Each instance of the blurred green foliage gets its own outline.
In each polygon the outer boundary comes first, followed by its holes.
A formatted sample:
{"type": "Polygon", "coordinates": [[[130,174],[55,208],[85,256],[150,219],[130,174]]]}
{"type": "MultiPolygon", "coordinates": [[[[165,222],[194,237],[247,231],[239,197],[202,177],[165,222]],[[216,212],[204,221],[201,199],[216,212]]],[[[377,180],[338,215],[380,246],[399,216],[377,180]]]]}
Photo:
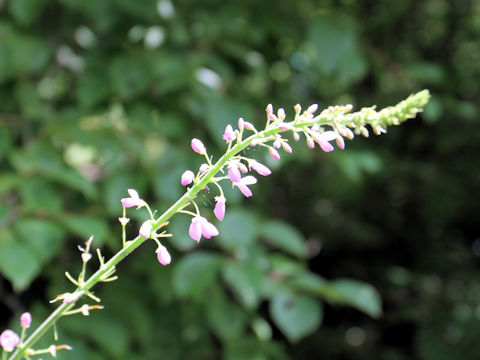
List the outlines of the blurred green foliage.
{"type": "MultiPolygon", "coordinates": [[[[261,150],[249,149],[248,153],[275,168],[274,174],[255,185],[253,198],[244,202],[237,190],[228,190],[227,217],[219,226],[221,236],[195,244],[187,235],[188,218],[179,214],[170,225],[173,262],[166,268],[157,263],[152,244],[144,245],[117,269],[121,280],[96,289],[107,308],[88,317],[73,317],[63,320],[58,328],[61,341],[72,345],[76,351],[60,354],[58,358],[81,359],[318,359],[475,359],[479,353],[480,306],[478,218],[479,150],[480,2],[472,1],[424,0],[253,1],[85,0],[0,0],[0,254],[1,290],[2,324],[16,326],[18,313],[30,308],[37,323],[53,308],[46,301],[70,289],[62,271],[77,272],[81,263],[75,248],[94,233],[96,244],[112,255],[120,245],[120,199],[133,186],[160,212],[184,192],[178,181],[183,170],[201,165],[188,146],[191,137],[202,138],[214,154],[222,154],[222,129],[240,116],[262,125],[266,103],[285,107],[291,116],[293,105],[352,103],[356,106],[391,105],[417,90],[428,87],[434,96],[422,117],[390,130],[384,137],[349,142],[345,151],[326,154],[297,145],[293,154],[274,164],[261,150]]],[[[202,196],[203,214],[211,213],[216,189],[208,189],[202,196]]],[[[131,211],[136,220],[127,228],[133,237],[144,214],[131,211]]]]}

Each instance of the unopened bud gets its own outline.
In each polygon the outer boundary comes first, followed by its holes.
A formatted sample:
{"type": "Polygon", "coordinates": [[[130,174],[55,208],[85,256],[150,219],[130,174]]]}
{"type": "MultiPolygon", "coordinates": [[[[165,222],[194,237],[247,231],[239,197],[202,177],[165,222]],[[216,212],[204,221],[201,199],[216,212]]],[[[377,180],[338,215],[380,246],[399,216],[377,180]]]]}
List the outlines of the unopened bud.
{"type": "Polygon", "coordinates": [[[349,140],[353,140],[354,136],[354,135],[353,131],[348,128],[345,128],[346,135],[345,135],[349,140]]]}
{"type": "Polygon", "coordinates": [[[301,110],[301,108],[300,104],[296,104],[294,107],[295,112],[297,115],[300,114],[301,110]]]}
{"type": "Polygon", "coordinates": [[[299,141],[300,139],[300,135],[296,132],[294,132],[293,135],[293,137],[295,141],[299,141]]]}
{"type": "Polygon", "coordinates": [[[279,108],[277,112],[277,116],[280,120],[284,120],[286,115],[285,114],[285,110],[283,108],[279,108]]]}
{"type": "Polygon", "coordinates": [[[318,106],[318,104],[313,104],[309,106],[307,110],[307,113],[313,114],[316,110],[317,112],[318,106]]]}
{"type": "Polygon", "coordinates": [[[366,128],[362,126],[360,129],[360,131],[362,135],[362,136],[367,137],[369,137],[369,133],[367,129],[368,128],[366,128]]]}
{"type": "Polygon", "coordinates": [[[268,104],[266,108],[266,112],[268,116],[269,115],[273,113],[273,108],[272,104],[268,104]]]}
{"type": "Polygon", "coordinates": [[[336,138],[336,142],[338,147],[343,150],[345,148],[345,144],[344,140],[342,136],[339,136],[336,138]]]}

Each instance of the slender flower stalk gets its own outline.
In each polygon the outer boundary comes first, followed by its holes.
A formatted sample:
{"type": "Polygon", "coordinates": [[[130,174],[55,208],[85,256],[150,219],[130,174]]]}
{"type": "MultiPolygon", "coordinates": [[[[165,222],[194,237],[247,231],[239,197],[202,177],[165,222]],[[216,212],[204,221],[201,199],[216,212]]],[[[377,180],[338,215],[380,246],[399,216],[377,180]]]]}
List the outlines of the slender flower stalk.
{"type": "MultiPolygon", "coordinates": [[[[132,240],[125,242],[123,247],[111,258],[106,263],[98,250],[100,268],[87,279],[81,282],[71,279],[78,286],[73,293],[65,293],[56,298],[63,301],[57,308],[15,351],[8,360],[18,360],[24,357],[37,341],[63,316],[73,310],[78,299],[85,295],[95,300],[99,300],[89,291],[96,283],[114,280],[115,266],[151,237],[167,236],[167,234],[155,234],[159,229],[166,225],[171,217],[180,212],[194,215],[189,231],[191,237],[198,242],[202,236],[208,238],[218,235],[218,229],[205,218],[199,215],[199,211],[194,202],[197,195],[210,183],[217,185],[220,179],[226,180],[230,177],[214,177],[233,161],[241,161],[240,153],[253,144],[261,144],[275,150],[270,144],[283,132],[291,131],[295,134],[303,133],[307,139],[308,146],[310,146],[308,139],[312,139],[312,132],[320,134],[316,136],[320,146],[328,144],[333,147],[329,142],[352,131],[356,134],[368,135],[367,125],[371,126],[375,133],[382,133],[390,125],[397,125],[421,112],[429,97],[429,91],[425,90],[411,96],[397,105],[377,112],[372,108],[366,108],[354,113],[350,113],[352,106],[340,106],[330,107],[315,116],[318,106],[313,104],[303,114],[299,105],[295,106],[295,119],[287,126],[279,126],[283,121],[283,111],[278,111],[278,118],[273,113],[273,108],[267,106],[268,118],[267,125],[264,130],[257,131],[253,125],[242,119],[238,121],[239,130],[234,132],[237,142],[229,142],[227,150],[215,163],[211,163],[203,143],[198,139],[192,140],[191,146],[194,151],[206,157],[209,169],[205,167],[191,187],[159,217],[155,218],[147,204],[146,206],[151,218],[140,234],[132,240]],[[183,209],[191,203],[196,207],[196,214],[183,209]],[[243,137],[246,131],[251,131],[251,136],[243,137]],[[336,132],[336,138],[329,131],[336,132]],[[324,131],[327,126],[332,130],[324,131]]],[[[234,183],[246,197],[251,196],[252,192],[248,187],[257,181],[255,177],[248,175],[234,183]]],[[[123,207],[142,207],[146,204],[133,189],[129,189],[130,197],[122,199],[123,207]]],[[[168,251],[162,245],[157,250],[158,260],[164,265],[172,261],[168,251]]],[[[261,175],[266,176],[271,172],[266,166],[252,161],[248,161],[250,167],[261,175]]],[[[8,332],[4,337],[11,340],[3,342],[9,346],[17,346],[15,337],[8,332]]],[[[220,208],[215,213],[219,218],[224,216],[224,209],[220,208]]],[[[229,129],[225,137],[231,139],[232,135],[229,129]]],[[[122,225],[127,221],[121,219],[122,225]]]]}

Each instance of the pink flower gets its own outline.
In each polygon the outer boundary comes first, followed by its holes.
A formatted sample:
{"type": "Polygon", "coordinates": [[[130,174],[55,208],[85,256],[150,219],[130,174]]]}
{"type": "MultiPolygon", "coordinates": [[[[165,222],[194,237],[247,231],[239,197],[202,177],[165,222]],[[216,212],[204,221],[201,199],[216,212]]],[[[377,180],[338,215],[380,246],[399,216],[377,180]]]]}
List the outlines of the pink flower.
{"type": "Polygon", "coordinates": [[[206,154],[206,149],[204,145],[200,139],[194,138],[193,140],[192,138],[191,145],[192,149],[197,153],[201,154],[202,155],[206,154]]]}
{"type": "Polygon", "coordinates": [[[203,174],[204,173],[208,171],[209,167],[209,165],[205,163],[203,163],[199,168],[199,172],[203,174]]]}
{"type": "Polygon", "coordinates": [[[229,165],[228,170],[228,176],[232,182],[236,182],[240,181],[241,177],[241,175],[238,167],[236,163],[235,162],[231,162],[229,165]]]}
{"type": "Polygon", "coordinates": [[[290,145],[286,142],[282,142],[282,146],[283,150],[287,152],[288,153],[292,153],[292,149],[290,145]]]}
{"type": "Polygon", "coordinates": [[[313,138],[320,146],[324,152],[330,152],[334,150],[334,147],[328,142],[334,140],[339,136],[337,132],[333,131],[327,131],[322,133],[314,132],[311,134],[313,138]]]}
{"type": "Polygon", "coordinates": [[[223,221],[225,214],[225,206],[226,200],[224,196],[220,196],[215,198],[216,202],[215,208],[214,209],[214,213],[218,220],[223,221]]]}
{"type": "Polygon", "coordinates": [[[193,181],[195,177],[194,173],[192,171],[188,170],[184,172],[181,177],[181,185],[185,186],[191,184],[193,181]]]}
{"type": "Polygon", "coordinates": [[[282,143],[280,139],[276,139],[273,144],[273,145],[275,149],[279,149],[281,147],[282,143]]]}
{"type": "Polygon", "coordinates": [[[250,160],[249,163],[250,167],[254,170],[259,174],[263,176],[267,176],[271,174],[271,170],[266,166],[262,164],[255,160],[250,160]]]}
{"type": "Polygon", "coordinates": [[[10,352],[13,351],[16,346],[20,343],[20,339],[19,337],[14,331],[10,330],[6,330],[1,333],[0,338],[0,344],[6,352],[10,352]]]}
{"type": "Polygon", "coordinates": [[[218,229],[212,224],[208,222],[206,218],[200,216],[196,216],[192,218],[192,221],[189,228],[189,234],[191,238],[198,242],[200,241],[202,235],[208,239],[219,234],[218,229]]]}
{"type": "Polygon", "coordinates": [[[20,318],[21,327],[24,328],[29,328],[31,324],[32,320],[32,317],[30,313],[28,312],[26,312],[22,314],[20,318]]]}
{"type": "Polygon", "coordinates": [[[156,251],[157,255],[157,258],[160,263],[165,266],[166,265],[170,264],[171,260],[171,256],[168,251],[163,245],[159,244],[159,246],[156,251]]]}
{"type": "Polygon", "coordinates": [[[339,136],[336,139],[337,146],[342,150],[345,148],[345,143],[343,137],[339,136]]]}
{"type": "Polygon", "coordinates": [[[243,124],[244,128],[248,130],[255,131],[256,131],[255,127],[250,122],[244,121],[243,124]]]}
{"type": "Polygon", "coordinates": [[[143,237],[148,238],[150,237],[153,225],[152,226],[151,220],[146,220],[141,226],[139,230],[139,235],[143,237]]]}
{"type": "Polygon", "coordinates": [[[231,141],[235,140],[235,133],[231,125],[227,125],[224,132],[223,139],[224,140],[227,142],[231,142],[231,141]]]}
{"type": "Polygon", "coordinates": [[[248,188],[248,185],[252,185],[256,183],[257,181],[255,177],[251,176],[247,176],[243,178],[238,182],[234,183],[235,186],[237,186],[244,196],[249,197],[253,196],[252,195],[252,191],[248,188]]]}
{"type": "Polygon", "coordinates": [[[141,207],[146,205],[145,201],[141,199],[140,198],[137,191],[133,189],[129,189],[127,190],[130,196],[129,198],[122,198],[121,201],[123,207],[128,208],[135,206],[137,206],[137,209],[141,207]]]}
{"type": "Polygon", "coordinates": [[[269,147],[269,152],[272,157],[276,160],[279,160],[280,159],[280,155],[277,150],[272,147],[269,147]]]}
{"type": "Polygon", "coordinates": [[[273,113],[273,107],[271,103],[269,103],[266,108],[266,113],[269,114],[273,113]]]}
{"type": "Polygon", "coordinates": [[[238,162],[237,165],[241,172],[244,173],[248,173],[248,169],[246,165],[241,162],[238,162]]]}

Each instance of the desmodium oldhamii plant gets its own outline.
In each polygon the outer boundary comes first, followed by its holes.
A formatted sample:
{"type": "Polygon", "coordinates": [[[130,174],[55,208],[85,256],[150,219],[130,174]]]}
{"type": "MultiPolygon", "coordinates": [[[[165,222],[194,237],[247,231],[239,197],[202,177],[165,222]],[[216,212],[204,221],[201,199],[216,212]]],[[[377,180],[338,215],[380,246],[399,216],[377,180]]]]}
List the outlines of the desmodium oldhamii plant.
{"type": "Polygon", "coordinates": [[[82,261],[82,270],[76,279],[66,271],[65,276],[77,287],[74,291],[58,295],[52,302],[61,301],[56,310],[26,338],[26,333],[31,323],[31,315],[27,313],[23,314],[20,320],[22,331],[20,337],[13,330],[5,330],[0,337],[0,344],[3,348],[3,359],[14,360],[47,353],[55,356],[57,350],[71,348],[67,345],[52,345],[45,349],[33,349],[34,345],[50,327],[54,326],[62,316],[77,314],[89,315],[89,311],[103,308],[99,305],[84,305],[76,307],[77,301],[85,295],[97,303],[101,301],[91,291],[92,287],[99,282],[107,282],[115,280],[115,266],[149,238],[157,243],[156,255],[161,265],[169,265],[172,259],[163,239],[172,235],[165,230],[171,217],[180,212],[192,217],[188,230],[189,236],[198,243],[202,237],[208,239],[219,234],[218,229],[202,215],[195,199],[201,191],[211,184],[218,189],[218,194],[215,198],[214,215],[221,222],[224,218],[228,202],[221,186],[230,184],[238,188],[245,197],[251,197],[253,193],[252,187],[257,181],[256,175],[267,176],[272,173],[268,167],[254,159],[243,156],[242,151],[250,146],[265,147],[274,159],[280,159],[280,151],[293,152],[288,139],[281,135],[292,133],[293,140],[298,141],[304,137],[309,148],[315,148],[316,144],[326,153],[334,150],[333,141],[340,150],[345,148],[345,138],[352,140],[356,134],[368,137],[370,130],[378,135],[385,132],[388,126],[397,125],[421,112],[429,99],[429,92],[424,90],[409,97],[395,106],[376,111],[374,107],[364,108],[357,112],[352,112],[352,106],[331,106],[317,114],[318,106],[314,103],[303,112],[300,105],[295,106],[295,115],[293,121],[286,121],[285,111],[281,108],[275,113],[271,104],[266,107],[267,120],[264,129],[256,129],[253,124],[240,118],[236,127],[230,125],[226,127],[222,138],[226,143],[227,148],[224,154],[215,162],[200,139],[192,139],[191,147],[194,152],[204,157],[204,161],[199,167],[198,171],[187,170],[181,175],[180,183],[187,188],[186,193],[160,216],[155,216],[149,206],[134,189],[128,189],[128,197],[121,199],[123,213],[119,220],[122,227],[122,248],[106,262],[99,249],[95,250],[100,264],[97,271],[87,278],[86,273],[86,265],[92,259],[91,248],[93,236],[86,242],[85,247],[79,247],[82,261]],[[126,226],[129,221],[126,213],[128,208],[134,207],[137,209],[146,208],[150,218],[141,224],[138,234],[134,239],[127,241],[126,234],[126,226]]]}

